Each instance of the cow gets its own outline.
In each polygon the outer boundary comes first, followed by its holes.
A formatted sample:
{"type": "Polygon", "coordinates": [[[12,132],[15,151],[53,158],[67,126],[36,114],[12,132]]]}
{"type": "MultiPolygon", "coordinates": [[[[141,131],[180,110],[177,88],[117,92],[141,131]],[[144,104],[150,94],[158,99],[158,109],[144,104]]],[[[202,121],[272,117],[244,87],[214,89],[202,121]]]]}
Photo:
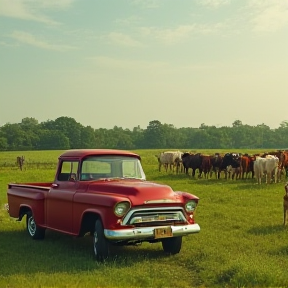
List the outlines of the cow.
{"type": "Polygon", "coordinates": [[[204,174],[204,178],[207,179],[210,175],[212,167],[211,160],[211,159],[210,155],[202,155],[202,163],[201,165],[202,171],[204,174]]]}
{"type": "Polygon", "coordinates": [[[286,174],[286,170],[285,165],[287,165],[288,163],[288,152],[286,155],[285,151],[279,150],[275,151],[273,151],[267,152],[262,155],[262,157],[266,157],[268,155],[273,155],[279,158],[278,169],[277,178],[278,176],[278,178],[280,182],[283,173],[286,174]]]}
{"type": "Polygon", "coordinates": [[[285,169],[285,174],[287,174],[288,168],[288,150],[284,150],[286,151],[283,151],[283,166],[285,169]]]}
{"type": "Polygon", "coordinates": [[[266,184],[270,184],[272,179],[272,175],[274,174],[274,182],[277,183],[278,179],[278,170],[279,158],[273,155],[266,155],[265,158],[257,156],[255,161],[254,162],[254,174],[256,178],[257,184],[261,184],[262,182],[262,178],[265,174],[265,182],[266,184]]]}
{"type": "Polygon", "coordinates": [[[288,181],[285,186],[285,194],[283,198],[283,202],[284,214],[284,224],[285,226],[287,221],[288,207],[288,181]]]}
{"type": "Polygon", "coordinates": [[[254,174],[258,185],[262,183],[262,178],[264,174],[265,165],[265,161],[266,159],[262,157],[258,156],[257,155],[253,165],[254,174]]]}
{"type": "Polygon", "coordinates": [[[267,155],[266,158],[267,159],[266,166],[266,183],[268,183],[270,184],[272,180],[272,176],[274,176],[274,183],[277,183],[278,181],[279,175],[278,171],[279,163],[279,159],[277,156],[271,155],[267,155]]]}
{"type": "Polygon", "coordinates": [[[245,154],[240,157],[240,169],[241,173],[240,178],[243,179],[247,179],[249,171],[250,165],[249,167],[250,161],[249,155],[245,154]]]}
{"type": "Polygon", "coordinates": [[[240,171],[240,158],[239,154],[233,153],[226,153],[223,157],[222,162],[220,166],[219,177],[220,177],[221,170],[222,171],[224,171],[225,175],[226,180],[228,175],[227,172],[227,167],[230,166],[234,169],[238,171],[240,171]]]}
{"type": "Polygon", "coordinates": [[[191,176],[194,177],[195,177],[196,172],[197,168],[199,170],[199,174],[198,177],[200,178],[202,174],[202,157],[201,153],[192,154],[188,153],[184,153],[182,156],[182,160],[184,169],[184,171],[187,175],[189,174],[188,171],[190,167],[192,170],[191,176]]]}
{"type": "Polygon", "coordinates": [[[248,165],[248,169],[247,173],[248,175],[251,171],[251,177],[253,180],[254,176],[254,161],[256,160],[256,156],[255,154],[253,155],[248,155],[249,162],[248,165]]]}
{"type": "Polygon", "coordinates": [[[180,172],[179,171],[179,168],[182,162],[182,155],[183,153],[179,151],[165,151],[167,152],[162,152],[158,155],[155,155],[158,161],[159,166],[158,167],[159,172],[161,172],[161,168],[163,164],[164,167],[166,172],[168,171],[168,166],[170,170],[170,171],[174,172],[175,170],[174,168],[176,167],[176,173],[180,172]]]}
{"type": "Polygon", "coordinates": [[[240,166],[238,167],[232,167],[232,165],[228,165],[226,168],[227,178],[234,180],[234,179],[236,180],[241,178],[241,170],[240,166]]]}
{"type": "Polygon", "coordinates": [[[214,171],[216,179],[220,179],[220,168],[223,160],[223,156],[219,153],[215,153],[215,154],[210,156],[210,160],[212,167],[210,173],[210,178],[211,178],[214,171]]]}
{"type": "Polygon", "coordinates": [[[281,177],[283,173],[285,178],[286,176],[287,178],[288,164],[288,152],[286,149],[285,151],[281,151],[281,153],[279,157],[279,171],[278,176],[279,174],[279,180],[281,180],[281,177]]]}

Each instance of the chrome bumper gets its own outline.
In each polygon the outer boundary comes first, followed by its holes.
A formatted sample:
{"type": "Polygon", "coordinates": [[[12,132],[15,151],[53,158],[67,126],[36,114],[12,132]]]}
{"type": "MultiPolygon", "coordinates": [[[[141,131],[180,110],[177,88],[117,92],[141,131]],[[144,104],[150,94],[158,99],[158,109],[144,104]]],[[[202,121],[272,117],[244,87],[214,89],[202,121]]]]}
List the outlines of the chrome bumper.
{"type": "MultiPolygon", "coordinates": [[[[141,227],[126,229],[112,230],[104,229],[104,233],[106,238],[112,241],[125,240],[138,240],[153,239],[155,238],[154,234],[154,230],[157,228],[163,228],[166,226],[153,226],[151,227],[141,227]]],[[[181,236],[185,236],[190,234],[197,233],[200,231],[200,226],[197,224],[190,224],[192,225],[171,226],[173,234],[173,237],[181,236]]]]}

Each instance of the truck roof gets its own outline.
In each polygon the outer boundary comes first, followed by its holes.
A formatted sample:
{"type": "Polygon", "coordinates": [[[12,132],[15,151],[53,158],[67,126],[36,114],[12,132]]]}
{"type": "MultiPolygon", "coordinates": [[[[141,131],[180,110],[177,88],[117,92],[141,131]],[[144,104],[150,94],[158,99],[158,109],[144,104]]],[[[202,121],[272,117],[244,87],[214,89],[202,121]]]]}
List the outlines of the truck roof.
{"type": "Polygon", "coordinates": [[[95,155],[109,155],[130,156],[135,157],[139,159],[141,159],[139,155],[135,153],[129,151],[112,149],[72,149],[66,151],[59,156],[59,158],[71,157],[84,158],[88,156],[95,155]]]}

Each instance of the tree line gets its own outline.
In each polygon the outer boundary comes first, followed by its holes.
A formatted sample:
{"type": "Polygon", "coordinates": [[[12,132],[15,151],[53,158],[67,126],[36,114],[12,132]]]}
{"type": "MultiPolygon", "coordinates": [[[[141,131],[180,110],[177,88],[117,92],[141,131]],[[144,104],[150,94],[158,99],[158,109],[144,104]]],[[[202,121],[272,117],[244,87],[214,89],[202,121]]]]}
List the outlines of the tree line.
{"type": "Polygon", "coordinates": [[[61,116],[55,120],[50,120],[39,123],[37,119],[27,117],[22,119],[21,123],[7,123],[0,127],[0,151],[51,150],[60,150],[84,148],[98,148],[121,149],[131,150],[136,149],[244,149],[288,149],[288,122],[283,121],[277,129],[270,129],[270,127],[264,124],[260,124],[256,126],[245,125],[239,120],[234,121],[231,127],[226,126],[220,127],[212,126],[208,126],[202,123],[199,128],[185,127],[187,128],[176,128],[171,124],[163,124],[157,120],[150,121],[148,126],[144,130],[139,126],[135,127],[131,130],[115,126],[112,130],[103,128],[95,129],[90,126],[84,126],[77,122],[74,118],[61,116]]]}

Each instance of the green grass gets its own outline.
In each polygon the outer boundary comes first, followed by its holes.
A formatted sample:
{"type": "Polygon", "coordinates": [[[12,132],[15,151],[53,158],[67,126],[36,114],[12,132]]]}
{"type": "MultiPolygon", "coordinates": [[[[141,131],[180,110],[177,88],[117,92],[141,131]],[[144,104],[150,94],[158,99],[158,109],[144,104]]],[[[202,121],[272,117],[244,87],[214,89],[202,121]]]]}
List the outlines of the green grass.
{"type": "Polygon", "coordinates": [[[201,228],[201,233],[184,237],[181,253],[173,256],[168,256],[164,254],[160,243],[152,244],[146,243],[136,247],[116,247],[112,259],[101,265],[93,260],[91,237],[77,238],[47,230],[45,240],[37,241],[30,239],[25,229],[25,221],[17,222],[5,212],[7,182],[45,182],[53,180],[58,156],[62,151],[8,152],[0,152],[0,287],[147,287],[288,287],[287,269],[288,265],[288,227],[283,227],[283,208],[284,182],[270,185],[255,185],[255,179],[239,180],[193,179],[183,174],[179,175],[163,172],[159,173],[156,156],[158,150],[138,150],[148,180],[168,184],[175,190],[185,191],[197,195],[200,199],[196,212],[196,219],[201,228]],[[21,171],[11,164],[19,155],[25,155],[27,162],[26,169],[21,171]],[[38,167],[29,166],[28,163],[38,163],[38,167]],[[52,163],[50,168],[40,163],[52,163]],[[12,165],[1,165],[4,160],[12,165]]]}

